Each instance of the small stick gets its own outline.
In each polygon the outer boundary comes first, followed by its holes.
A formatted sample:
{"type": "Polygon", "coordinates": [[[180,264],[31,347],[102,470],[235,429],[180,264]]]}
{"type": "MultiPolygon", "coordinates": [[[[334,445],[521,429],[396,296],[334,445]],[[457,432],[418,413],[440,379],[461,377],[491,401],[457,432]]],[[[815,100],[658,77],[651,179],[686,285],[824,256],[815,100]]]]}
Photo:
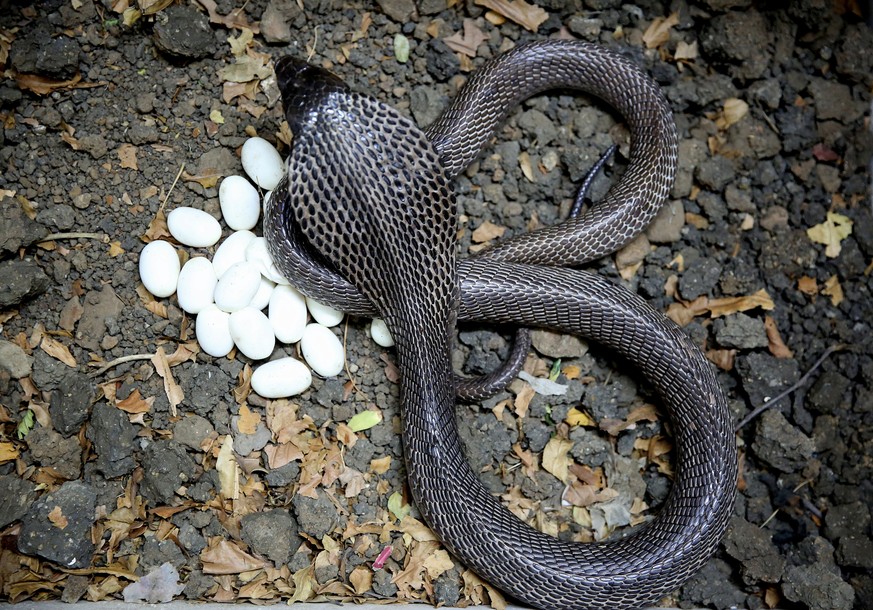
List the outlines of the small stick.
{"type": "Polygon", "coordinates": [[[64,239],[96,239],[108,243],[109,238],[107,234],[97,233],[71,232],[64,233],[56,233],[50,234],[43,238],[39,243],[64,239]]]}
{"type": "Polygon", "coordinates": [[[169,198],[169,197],[177,183],[183,172],[185,167],[185,163],[182,163],[178,172],[171,186],[163,200],[160,206],[159,210],[163,210],[169,198]]]}
{"type": "Polygon", "coordinates": [[[104,364],[88,375],[92,377],[96,377],[102,374],[108,370],[120,364],[133,361],[144,360],[150,360],[153,358],[153,354],[134,354],[132,355],[122,356],[104,364]]]}
{"type": "Polygon", "coordinates": [[[836,344],[829,347],[800,379],[794,384],[773,398],[768,400],[756,408],[738,423],[735,428],[735,432],[738,431],[753,419],[772,406],[777,402],[804,385],[811,375],[832,353],[846,349],[848,346],[844,344],[836,344]]]}

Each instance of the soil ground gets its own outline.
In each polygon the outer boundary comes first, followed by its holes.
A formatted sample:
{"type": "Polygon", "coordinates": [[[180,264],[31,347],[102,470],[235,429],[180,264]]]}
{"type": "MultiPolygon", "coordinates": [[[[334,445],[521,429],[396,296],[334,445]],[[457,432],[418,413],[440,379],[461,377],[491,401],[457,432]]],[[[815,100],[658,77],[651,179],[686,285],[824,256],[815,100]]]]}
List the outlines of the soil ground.
{"type": "MultiPolygon", "coordinates": [[[[520,42],[561,35],[601,43],[618,50],[655,77],[673,108],[680,137],[680,165],[669,205],[641,239],[588,268],[626,286],[679,322],[715,364],[738,425],[769,399],[788,389],[788,395],[738,428],[741,470],[735,516],[716,557],[664,603],[681,607],[873,609],[873,330],[873,214],[870,177],[873,46],[869,3],[855,1],[651,0],[542,0],[517,19],[546,17],[528,29],[477,2],[293,0],[143,3],[143,14],[123,0],[53,0],[36,4],[0,2],[0,319],[0,600],[119,599],[125,586],[169,562],[179,573],[157,581],[153,594],[197,600],[339,599],[501,603],[501,598],[430,538],[404,484],[396,371],[391,350],[378,347],[369,336],[367,320],[352,319],[334,329],[346,344],[347,372],[287,401],[267,401],[250,392],[246,357],[210,358],[193,345],[193,322],[172,298],[151,300],[138,281],[138,255],[160,226],[158,211],[188,205],[220,217],[217,184],[222,176],[242,173],[239,148],[254,133],[287,150],[287,136],[269,61],[289,53],[332,69],[352,86],[408,113],[423,127],[435,118],[477,65],[520,42]],[[356,434],[342,425],[366,409],[382,412],[382,423],[356,434]],[[237,499],[220,498],[227,469],[239,467],[237,499]],[[169,357],[169,382],[157,374],[159,350],[169,357]],[[370,566],[391,545],[383,570],[370,566]]],[[[590,540],[650,518],[670,490],[670,435],[647,384],[601,346],[539,333],[525,370],[569,386],[565,396],[536,395],[520,380],[483,405],[460,405],[457,416],[471,462],[488,488],[531,524],[568,540],[590,540]],[[566,487],[576,492],[573,506],[561,506],[566,487]]],[[[490,242],[563,219],[585,172],[613,143],[620,149],[591,187],[594,202],[621,173],[629,146],[622,120],[593,98],[560,92],[528,100],[511,113],[493,145],[457,181],[462,257],[490,242]]],[[[492,370],[507,355],[512,329],[462,327],[455,366],[470,376],[492,370]]],[[[296,353],[296,346],[278,346],[274,357],[296,353]]]]}

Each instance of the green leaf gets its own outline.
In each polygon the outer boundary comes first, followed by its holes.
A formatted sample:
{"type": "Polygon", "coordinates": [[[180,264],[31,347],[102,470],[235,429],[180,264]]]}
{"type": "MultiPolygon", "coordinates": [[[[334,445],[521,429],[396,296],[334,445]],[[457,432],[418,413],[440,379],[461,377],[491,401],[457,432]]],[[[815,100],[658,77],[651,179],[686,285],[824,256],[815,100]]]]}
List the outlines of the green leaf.
{"type": "Polygon", "coordinates": [[[553,364],[550,370],[548,378],[551,381],[556,381],[561,372],[561,359],[557,359],[553,364]]]}
{"type": "Polygon", "coordinates": [[[35,420],[34,413],[32,410],[28,409],[24,414],[16,429],[17,438],[20,440],[25,438],[34,426],[35,420]]]}
{"type": "Polygon", "coordinates": [[[350,419],[347,425],[354,432],[358,432],[369,429],[380,423],[383,419],[381,411],[367,410],[357,414],[350,419]]]}
{"type": "Polygon", "coordinates": [[[396,59],[400,63],[405,63],[408,61],[410,52],[410,46],[408,38],[402,34],[399,33],[394,36],[394,51],[396,59]]]}
{"type": "Polygon", "coordinates": [[[388,509],[397,520],[401,520],[410,513],[410,506],[407,504],[403,504],[402,494],[399,492],[395,492],[388,498],[388,509]]]}

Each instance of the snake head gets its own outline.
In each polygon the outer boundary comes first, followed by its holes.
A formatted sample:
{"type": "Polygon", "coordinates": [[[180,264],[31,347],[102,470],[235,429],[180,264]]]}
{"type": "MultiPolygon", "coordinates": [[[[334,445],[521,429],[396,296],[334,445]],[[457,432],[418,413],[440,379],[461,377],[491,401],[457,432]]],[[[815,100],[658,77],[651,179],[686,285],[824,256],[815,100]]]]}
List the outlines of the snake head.
{"type": "Polygon", "coordinates": [[[297,132],[299,127],[310,112],[317,110],[327,97],[334,93],[345,92],[349,90],[347,86],[339,77],[324,69],[310,64],[303,59],[287,56],[279,59],[275,62],[275,71],[280,92],[282,96],[286,117],[293,132],[297,132]]]}

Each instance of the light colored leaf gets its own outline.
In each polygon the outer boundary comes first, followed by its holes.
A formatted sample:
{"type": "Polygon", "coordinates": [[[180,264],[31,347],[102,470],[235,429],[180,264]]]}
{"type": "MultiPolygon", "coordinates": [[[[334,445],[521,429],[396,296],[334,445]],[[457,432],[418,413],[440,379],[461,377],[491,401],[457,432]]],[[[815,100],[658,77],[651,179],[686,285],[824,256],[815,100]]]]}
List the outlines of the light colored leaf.
{"type": "Polygon", "coordinates": [[[570,409],[565,419],[566,422],[571,426],[595,427],[596,423],[591,416],[574,407],[570,409]]]}
{"type": "Polygon", "coordinates": [[[138,389],[136,389],[123,400],[115,402],[115,406],[125,412],[132,414],[145,413],[149,411],[154,401],[154,397],[143,399],[138,389]]]}
{"type": "Polygon", "coordinates": [[[349,579],[357,595],[361,595],[370,590],[372,586],[373,575],[372,571],[364,566],[356,566],[349,575],[349,579]]]}
{"type": "Polygon", "coordinates": [[[395,519],[400,520],[404,519],[410,513],[410,508],[408,504],[404,504],[402,494],[399,492],[395,492],[388,497],[387,509],[391,512],[395,519]]]}
{"type": "Polygon", "coordinates": [[[372,459],[370,462],[369,471],[375,474],[383,474],[389,470],[392,459],[391,457],[392,456],[388,455],[381,458],[376,459],[372,459]]]}
{"type": "Polygon", "coordinates": [[[445,44],[455,51],[463,54],[469,57],[476,57],[479,46],[489,38],[476,25],[472,19],[465,19],[463,26],[463,33],[459,31],[453,35],[444,39],[445,44]]]}
{"type": "Polygon", "coordinates": [[[509,19],[517,23],[532,32],[536,32],[540,25],[548,19],[549,15],[545,10],[522,0],[475,0],[475,4],[484,6],[509,19]]]}
{"type": "Polygon", "coordinates": [[[656,18],[649,26],[643,34],[643,41],[647,48],[651,49],[659,47],[669,41],[671,28],[679,24],[679,15],[677,11],[666,18],[662,17],[656,18]]]}
{"type": "MultiPolygon", "coordinates": [[[[0,464],[2,464],[17,459],[19,456],[19,452],[12,442],[0,442],[0,464]]],[[[28,413],[32,413],[29,410],[28,413]]]]}
{"type": "MultiPolygon", "coordinates": [[[[233,450],[233,440],[230,435],[226,435],[222,443],[216,462],[216,469],[219,475],[220,489],[221,496],[226,499],[238,499],[240,494],[240,487],[239,483],[240,473],[239,468],[233,450]]],[[[219,572],[222,573],[235,573],[233,572],[219,572]]]]}
{"type": "Polygon", "coordinates": [[[561,481],[566,484],[568,480],[570,458],[568,454],[573,445],[572,441],[558,437],[553,437],[546,445],[543,452],[542,463],[543,468],[561,481]]]}
{"type": "Polygon", "coordinates": [[[677,61],[691,61],[697,58],[699,54],[698,49],[698,43],[696,39],[693,42],[689,44],[683,41],[679,41],[673,58],[677,61]]]}
{"type": "Polygon", "coordinates": [[[825,254],[827,257],[832,258],[839,256],[841,249],[841,241],[851,234],[853,223],[851,219],[843,215],[832,212],[828,212],[825,222],[807,229],[807,235],[814,242],[826,245],[825,254]]]}
{"type": "Polygon", "coordinates": [[[410,44],[408,38],[401,33],[397,33],[394,38],[393,42],[393,46],[395,57],[399,63],[405,63],[408,61],[410,52],[410,44]]]}
{"type": "Polygon", "coordinates": [[[472,241],[476,243],[483,243],[502,236],[506,231],[506,227],[498,225],[486,220],[479,225],[473,232],[471,236],[472,241]]]}
{"type": "Polygon", "coordinates": [[[347,425],[354,432],[360,432],[372,428],[381,422],[383,418],[382,412],[378,410],[367,410],[357,414],[350,419],[347,425]]]}
{"type": "Polygon", "coordinates": [[[428,575],[431,579],[435,579],[444,573],[453,568],[455,564],[452,561],[446,550],[438,549],[426,558],[423,565],[428,575]]]}
{"type": "Polygon", "coordinates": [[[44,335],[40,344],[40,349],[52,357],[62,362],[66,365],[72,368],[77,368],[77,363],[67,346],[47,335],[44,335]]]}
{"type": "Polygon", "coordinates": [[[239,411],[239,418],[237,421],[237,426],[241,434],[255,434],[259,423],[261,422],[261,418],[260,414],[254,411],[250,410],[246,404],[241,404],[239,411]]]}
{"type": "Polygon", "coordinates": [[[171,368],[166,355],[162,347],[159,346],[154,356],[152,356],[151,361],[157,373],[163,380],[164,389],[170,405],[170,412],[173,417],[177,415],[176,408],[184,399],[184,393],[181,387],[177,383],[172,375],[171,368]]]}
{"type": "Polygon", "coordinates": [[[48,514],[48,520],[57,528],[61,530],[66,528],[68,524],[68,520],[62,511],[61,507],[56,505],[48,514]]]}
{"type": "Polygon", "coordinates": [[[842,288],[836,275],[831,275],[825,282],[821,293],[831,297],[831,302],[834,307],[838,306],[844,299],[844,293],[842,288]]]}
{"type": "Polygon", "coordinates": [[[232,542],[219,537],[214,537],[200,555],[203,572],[207,574],[237,574],[263,568],[265,564],[264,560],[260,560],[245,552],[238,546],[232,542]]]}
{"type": "Polygon", "coordinates": [[[789,349],[782,339],[775,321],[771,316],[765,316],[764,325],[768,340],[768,348],[772,355],[778,358],[791,358],[794,356],[793,351],[789,349]]]}
{"type": "Polygon", "coordinates": [[[136,146],[128,143],[123,143],[117,151],[121,167],[129,169],[138,170],[137,154],[138,150],[136,146]]]}

